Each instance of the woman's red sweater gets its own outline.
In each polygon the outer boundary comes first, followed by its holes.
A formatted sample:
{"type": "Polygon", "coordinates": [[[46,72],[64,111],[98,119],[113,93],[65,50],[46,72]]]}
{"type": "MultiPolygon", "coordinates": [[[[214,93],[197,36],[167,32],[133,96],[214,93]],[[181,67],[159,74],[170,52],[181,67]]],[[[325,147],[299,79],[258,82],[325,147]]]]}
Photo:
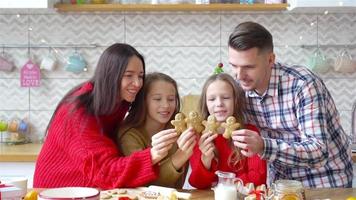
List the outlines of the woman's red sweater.
{"type": "MultiPolygon", "coordinates": [[[[115,130],[124,117],[129,108],[129,103],[122,103],[117,111],[110,115],[96,117],[87,113],[83,106],[73,110],[74,105],[70,104],[64,104],[60,106],[55,115],[49,128],[46,139],[37,160],[34,175],[34,188],[43,188],[73,186],[94,187],[102,189],[108,189],[122,187],[133,187],[142,186],[158,178],[158,165],[152,165],[151,157],[149,149],[134,153],[129,156],[125,157],[119,152],[115,143],[109,137],[115,130]]],[[[85,83],[74,95],[92,91],[94,86],[90,83],[85,83]]]]}

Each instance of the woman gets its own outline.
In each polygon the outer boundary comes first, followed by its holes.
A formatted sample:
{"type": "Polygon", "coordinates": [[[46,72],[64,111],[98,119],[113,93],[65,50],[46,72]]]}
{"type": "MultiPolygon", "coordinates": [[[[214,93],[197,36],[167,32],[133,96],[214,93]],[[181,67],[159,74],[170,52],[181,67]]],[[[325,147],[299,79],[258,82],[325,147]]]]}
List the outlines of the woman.
{"type": "MultiPolygon", "coordinates": [[[[93,77],[87,82],[81,84],[69,91],[59,103],[49,123],[45,141],[37,160],[34,176],[34,188],[40,188],[74,186],[82,186],[106,189],[121,187],[135,187],[155,180],[158,175],[158,162],[167,155],[170,144],[158,138],[153,147],[133,154],[125,158],[117,149],[115,141],[118,125],[123,119],[131,104],[135,104],[135,96],[141,92],[145,74],[145,65],[143,57],[130,45],[117,43],[107,48],[100,57],[93,77]]],[[[177,135],[173,133],[167,136],[173,138],[177,135]]]]}

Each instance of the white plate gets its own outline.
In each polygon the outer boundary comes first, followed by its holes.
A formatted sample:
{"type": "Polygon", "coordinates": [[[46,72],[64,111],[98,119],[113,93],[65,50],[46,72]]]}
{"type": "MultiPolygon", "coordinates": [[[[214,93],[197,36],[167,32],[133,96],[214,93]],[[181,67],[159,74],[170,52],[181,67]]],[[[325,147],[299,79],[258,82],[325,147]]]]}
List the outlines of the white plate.
{"type": "Polygon", "coordinates": [[[38,198],[39,196],[39,200],[63,200],[76,199],[95,200],[99,200],[100,196],[100,191],[94,188],[80,187],[62,187],[64,188],[60,188],[48,189],[43,191],[39,193],[38,198]]]}

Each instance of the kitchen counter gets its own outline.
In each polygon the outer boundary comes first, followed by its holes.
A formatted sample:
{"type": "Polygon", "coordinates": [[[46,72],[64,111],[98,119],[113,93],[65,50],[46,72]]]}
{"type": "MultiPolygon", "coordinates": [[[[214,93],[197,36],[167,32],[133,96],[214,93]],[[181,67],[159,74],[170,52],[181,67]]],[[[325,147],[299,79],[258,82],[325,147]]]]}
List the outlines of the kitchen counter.
{"type": "MultiPolygon", "coordinates": [[[[33,143],[17,145],[13,145],[1,144],[0,142],[0,162],[27,162],[36,161],[38,155],[42,146],[42,144],[33,144],[33,143]]],[[[352,153],[352,159],[355,164],[356,162],[356,153],[352,153]]]]}
{"type": "Polygon", "coordinates": [[[1,143],[0,146],[0,162],[32,162],[36,161],[38,155],[42,146],[42,144],[37,144],[31,143],[27,144],[15,145],[10,145],[1,143]]]}

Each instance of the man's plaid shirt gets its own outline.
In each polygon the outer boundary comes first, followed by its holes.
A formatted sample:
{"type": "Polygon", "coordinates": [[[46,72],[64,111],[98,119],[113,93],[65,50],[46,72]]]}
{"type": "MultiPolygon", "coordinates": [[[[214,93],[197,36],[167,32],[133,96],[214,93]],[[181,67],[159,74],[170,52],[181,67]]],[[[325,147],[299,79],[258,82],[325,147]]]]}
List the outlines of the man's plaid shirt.
{"type": "Polygon", "coordinates": [[[351,187],[353,175],[351,155],[350,138],[344,131],[340,124],[339,114],[332,98],[329,92],[320,78],[305,68],[300,66],[285,66],[277,62],[273,67],[268,89],[262,97],[253,91],[246,92],[247,103],[246,116],[247,123],[251,123],[260,128],[260,132],[264,139],[264,151],[260,158],[268,160],[270,183],[280,179],[291,179],[301,181],[305,187],[351,187]]]}

